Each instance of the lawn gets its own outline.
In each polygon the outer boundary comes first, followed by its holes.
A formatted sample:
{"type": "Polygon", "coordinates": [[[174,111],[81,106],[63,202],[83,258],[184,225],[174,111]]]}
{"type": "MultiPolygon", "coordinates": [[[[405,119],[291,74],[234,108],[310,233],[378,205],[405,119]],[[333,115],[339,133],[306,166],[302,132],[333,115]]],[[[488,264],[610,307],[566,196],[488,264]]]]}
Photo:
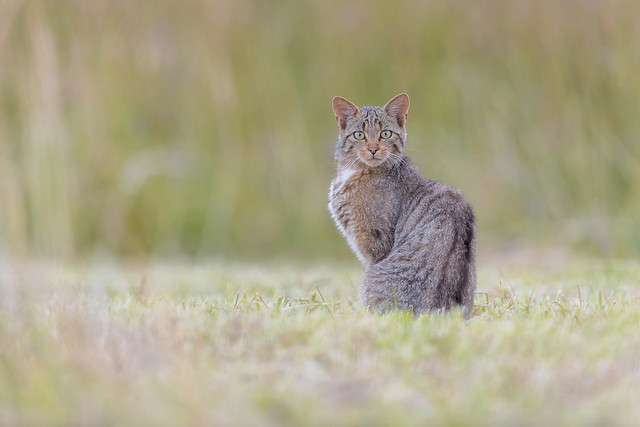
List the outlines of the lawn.
{"type": "Polygon", "coordinates": [[[415,319],[404,312],[381,316],[365,312],[355,297],[362,270],[350,265],[291,266],[284,264],[253,265],[218,261],[198,264],[156,262],[146,267],[102,263],[77,267],[31,262],[3,262],[0,279],[0,425],[289,425],[440,425],[625,424],[640,417],[640,334],[636,333],[640,314],[640,262],[596,261],[567,263],[561,267],[480,268],[474,316],[466,322],[459,311],[440,316],[426,315],[415,319]]]}

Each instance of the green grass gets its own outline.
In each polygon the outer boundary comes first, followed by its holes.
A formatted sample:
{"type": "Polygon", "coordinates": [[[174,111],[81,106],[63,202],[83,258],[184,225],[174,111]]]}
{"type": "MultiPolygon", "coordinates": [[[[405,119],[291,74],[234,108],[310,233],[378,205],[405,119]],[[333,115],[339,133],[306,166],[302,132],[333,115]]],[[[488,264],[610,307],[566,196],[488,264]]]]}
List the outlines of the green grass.
{"type": "Polygon", "coordinates": [[[640,314],[640,263],[599,261],[565,263],[561,267],[481,268],[474,316],[466,322],[459,311],[441,316],[425,315],[416,319],[404,312],[381,316],[366,312],[355,299],[361,269],[335,264],[304,268],[271,264],[255,265],[221,262],[193,265],[160,262],[144,267],[100,264],[69,268],[34,262],[4,262],[0,279],[0,424],[7,425],[522,425],[626,424],[640,416],[636,397],[640,391],[640,335],[636,332],[640,314]]]}

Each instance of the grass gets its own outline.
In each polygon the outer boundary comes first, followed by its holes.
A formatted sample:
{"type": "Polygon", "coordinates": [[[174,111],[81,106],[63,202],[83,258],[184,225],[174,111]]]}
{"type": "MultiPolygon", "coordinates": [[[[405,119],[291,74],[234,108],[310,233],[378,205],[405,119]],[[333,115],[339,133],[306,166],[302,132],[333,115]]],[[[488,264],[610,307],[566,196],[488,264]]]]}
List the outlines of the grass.
{"type": "Polygon", "coordinates": [[[426,315],[416,319],[402,312],[383,316],[366,313],[355,298],[361,270],[335,264],[305,268],[271,264],[255,265],[221,262],[193,265],[160,262],[144,267],[101,264],[69,268],[33,262],[4,262],[0,281],[0,423],[4,425],[328,425],[478,425],[531,425],[624,424],[640,416],[635,397],[640,393],[640,337],[636,332],[640,314],[640,263],[600,260],[565,263],[561,267],[481,268],[474,316],[466,322],[459,311],[441,316],[426,315]]]}

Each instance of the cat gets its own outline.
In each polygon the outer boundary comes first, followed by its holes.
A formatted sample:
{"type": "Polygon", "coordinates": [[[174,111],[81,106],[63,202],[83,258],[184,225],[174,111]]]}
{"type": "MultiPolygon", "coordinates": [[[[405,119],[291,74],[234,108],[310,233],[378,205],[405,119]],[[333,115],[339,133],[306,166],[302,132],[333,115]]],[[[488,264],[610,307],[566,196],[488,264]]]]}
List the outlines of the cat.
{"type": "Polygon", "coordinates": [[[335,151],[336,175],[331,183],[329,197],[329,209],[336,226],[366,269],[360,292],[361,301],[369,310],[383,312],[396,308],[420,314],[428,311],[443,312],[455,306],[462,306],[467,319],[471,314],[476,284],[475,261],[475,216],[472,208],[459,191],[443,183],[424,178],[408,157],[403,154],[406,138],[405,125],[410,102],[407,94],[402,93],[394,97],[382,107],[374,106],[359,107],[341,96],[333,98],[333,111],[339,126],[339,134],[335,151]]]}

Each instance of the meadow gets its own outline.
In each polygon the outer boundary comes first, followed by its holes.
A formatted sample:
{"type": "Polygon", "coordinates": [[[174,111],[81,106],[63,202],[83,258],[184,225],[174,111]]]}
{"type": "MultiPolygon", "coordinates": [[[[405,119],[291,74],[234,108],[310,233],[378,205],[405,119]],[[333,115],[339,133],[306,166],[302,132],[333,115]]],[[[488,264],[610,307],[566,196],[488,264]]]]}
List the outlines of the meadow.
{"type": "Polygon", "coordinates": [[[405,312],[380,316],[366,312],[355,298],[361,270],[347,264],[303,266],[217,262],[198,265],[160,263],[146,267],[102,264],[71,267],[48,264],[4,263],[0,305],[0,423],[4,425],[527,425],[626,425],[640,416],[636,397],[640,391],[640,336],[636,333],[640,314],[640,264],[636,262],[596,262],[584,259],[545,268],[526,266],[508,269],[482,268],[473,317],[466,322],[460,312],[414,318],[405,312]]]}
{"type": "Polygon", "coordinates": [[[0,0],[0,425],[624,425],[639,418],[640,364],[639,312],[640,254],[640,3],[635,0],[587,1],[528,0],[416,1],[182,0],[0,0]],[[356,292],[363,273],[327,213],[327,192],[334,170],[332,155],[337,131],[330,99],[339,94],[359,104],[381,104],[402,91],[411,95],[406,152],[427,176],[460,188],[474,207],[478,221],[479,280],[473,317],[466,322],[458,311],[443,316],[373,315],[360,306],[356,292]]]}

